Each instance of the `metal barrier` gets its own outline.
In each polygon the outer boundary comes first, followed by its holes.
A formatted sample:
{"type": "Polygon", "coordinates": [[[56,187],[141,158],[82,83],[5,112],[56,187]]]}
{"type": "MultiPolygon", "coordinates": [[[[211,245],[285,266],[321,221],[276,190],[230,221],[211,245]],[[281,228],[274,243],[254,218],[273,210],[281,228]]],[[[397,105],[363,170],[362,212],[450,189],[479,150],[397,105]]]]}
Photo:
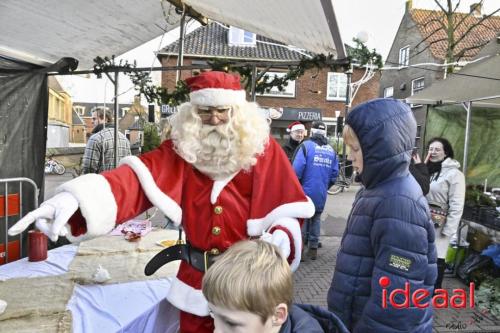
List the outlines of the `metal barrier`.
{"type": "Polygon", "coordinates": [[[14,242],[9,242],[9,236],[7,232],[9,228],[9,217],[18,217],[17,220],[21,219],[24,215],[23,208],[23,184],[31,185],[33,194],[33,205],[32,209],[38,208],[38,198],[39,190],[35,182],[28,178],[20,177],[18,178],[12,178],[0,179],[0,219],[5,220],[4,227],[4,246],[2,252],[2,245],[0,242],[0,265],[13,261],[14,257],[12,254],[9,258],[9,245],[15,250],[16,244],[19,249],[19,256],[14,259],[17,259],[22,257],[23,243],[23,233],[15,237],[19,237],[18,243],[14,242]],[[17,184],[16,190],[12,191],[12,186],[17,184]],[[12,193],[9,193],[9,184],[11,188],[12,193]],[[2,187],[3,189],[3,196],[2,193],[2,187]]]}

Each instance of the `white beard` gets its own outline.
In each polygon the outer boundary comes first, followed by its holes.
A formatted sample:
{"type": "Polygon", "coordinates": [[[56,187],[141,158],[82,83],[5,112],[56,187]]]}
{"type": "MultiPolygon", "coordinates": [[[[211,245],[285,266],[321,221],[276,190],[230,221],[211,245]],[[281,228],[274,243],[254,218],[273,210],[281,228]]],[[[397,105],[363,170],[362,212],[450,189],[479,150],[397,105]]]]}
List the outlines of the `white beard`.
{"type": "Polygon", "coordinates": [[[242,165],[238,161],[239,150],[235,134],[228,130],[228,124],[215,126],[205,125],[200,129],[199,148],[196,155],[196,162],[192,163],[194,167],[211,178],[217,180],[225,178],[232,174],[237,172],[242,169],[242,165]]]}
{"type": "Polygon", "coordinates": [[[214,180],[221,180],[242,170],[249,171],[257,162],[257,157],[264,152],[269,139],[269,126],[266,120],[257,112],[256,105],[248,103],[242,106],[235,106],[233,115],[227,123],[215,126],[205,125],[197,118],[195,109],[191,104],[186,103],[180,106],[179,111],[171,120],[171,137],[173,141],[175,151],[187,162],[191,164],[198,170],[214,180]]]}

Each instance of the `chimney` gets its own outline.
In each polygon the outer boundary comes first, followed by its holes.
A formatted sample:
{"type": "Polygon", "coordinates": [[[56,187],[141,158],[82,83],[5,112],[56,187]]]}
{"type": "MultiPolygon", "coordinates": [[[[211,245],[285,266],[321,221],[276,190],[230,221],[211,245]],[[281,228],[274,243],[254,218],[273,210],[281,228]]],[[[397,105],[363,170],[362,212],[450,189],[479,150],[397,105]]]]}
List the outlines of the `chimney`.
{"type": "Polygon", "coordinates": [[[477,17],[481,17],[482,15],[482,7],[481,3],[475,3],[471,5],[470,6],[470,12],[473,16],[477,17]]]}
{"type": "Polygon", "coordinates": [[[409,13],[409,12],[412,8],[412,0],[407,0],[405,6],[405,13],[409,13]]]}

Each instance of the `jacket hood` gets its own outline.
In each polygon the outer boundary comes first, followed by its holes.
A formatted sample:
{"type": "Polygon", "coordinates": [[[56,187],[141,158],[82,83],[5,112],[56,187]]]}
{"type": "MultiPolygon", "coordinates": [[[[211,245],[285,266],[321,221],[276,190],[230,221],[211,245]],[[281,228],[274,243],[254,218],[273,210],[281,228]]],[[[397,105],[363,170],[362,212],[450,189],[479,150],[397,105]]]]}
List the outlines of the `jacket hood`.
{"type": "Polygon", "coordinates": [[[318,144],[322,146],[327,144],[328,142],[327,138],[324,136],[320,134],[315,134],[309,139],[311,140],[318,144]]]}
{"type": "Polygon", "coordinates": [[[406,175],[411,157],[411,153],[416,135],[416,121],[409,106],[397,100],[391,99],[375,99],[354,107],[348,115],[346,122],[354,131],[360,141],[363,157],[363,170],[360,176],[361,181],[366,188],[372,188],[381,182],[389,179],[406,175]]]}
{"type": "MultiPolygon", "coordinates": [[[[333,313],[329,311],[318,306],[311,305],[307,304],[296,304],[296,306],[308,314],[311,318],[317,321],[325,333],[347,333],[349,332],[345,326],[339,318],[333,313]]],[[[305,330],[296,330],[296,332],[305,332],[305,330]]]]}
{"type": "Polygon", "coordinates": [[[448,168],[453,169],[451,168],[459,169],[461,165],[458,161],[451,158],[446,158],[442,163],[441,167],[444,168],[448,168]]]}

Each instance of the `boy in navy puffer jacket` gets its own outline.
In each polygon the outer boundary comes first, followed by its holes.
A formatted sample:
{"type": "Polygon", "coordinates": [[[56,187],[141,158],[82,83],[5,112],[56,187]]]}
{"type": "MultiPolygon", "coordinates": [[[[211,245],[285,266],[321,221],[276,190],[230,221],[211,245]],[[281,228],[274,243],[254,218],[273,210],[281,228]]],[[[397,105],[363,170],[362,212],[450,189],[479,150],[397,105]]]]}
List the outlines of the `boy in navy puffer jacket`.
{"type": "MultiPolygon", "coordinates": [[[[328,308],[340,317],[349,330],[356,332],[432,332],[432,305],[422,309],[415,307],[411,298],[411,293],[417,289],[425,289],[428,295],[419,300],[419,304],[429,303],[437,273],[434,227],[431,222],[428,205],[420,187],[408,171],[416,129],[416,122],[409,106],[394,99],[376,99],[357,106],[347,116],[343,139],[350,148],[349,158],[363,186],[356,196],[337,257],[335,270],[328,296],[328,308]],[[408,281],[410,289],[410,304],[408,308],[397,309],[391,305],[388,296],[383,301],[383,295],[389,295],[393,289],[404,289],[408,281]]],[[[396,302],[400,305],[404,301],[397,295],[396,302]]]]}

